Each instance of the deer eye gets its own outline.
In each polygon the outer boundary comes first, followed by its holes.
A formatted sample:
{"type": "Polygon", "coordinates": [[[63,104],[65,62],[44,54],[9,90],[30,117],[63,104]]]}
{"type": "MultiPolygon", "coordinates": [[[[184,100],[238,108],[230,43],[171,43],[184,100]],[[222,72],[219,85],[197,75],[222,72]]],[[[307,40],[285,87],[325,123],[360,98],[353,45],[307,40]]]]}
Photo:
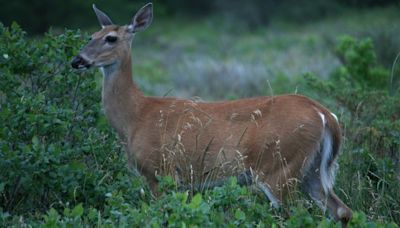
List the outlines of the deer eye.
{"type": "Polygon", "coordinates": [[[118,37],[114,36],[106,36],[105,41],[109,43],[113,43],[117,41],[118,37]]]}

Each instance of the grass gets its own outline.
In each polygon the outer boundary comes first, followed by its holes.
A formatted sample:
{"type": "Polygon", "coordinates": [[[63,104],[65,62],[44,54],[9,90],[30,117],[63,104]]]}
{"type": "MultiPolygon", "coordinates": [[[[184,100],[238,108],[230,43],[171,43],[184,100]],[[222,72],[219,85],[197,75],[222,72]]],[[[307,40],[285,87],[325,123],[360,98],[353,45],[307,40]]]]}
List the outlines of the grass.
{"type": "MultiPolygon", "coordinates": [[[[326,79],[341,65],[343,60],[337,55],[335,48],[338,36],[349,35],[361,38],[371,37],[376,47],[378,59],[388,70],[400,47],[400,16],[397,12],[397,7],[368,10],[352,11],[346,12],[342,15],[304,24],[292,24],[284,22],[274,22],[268,27],[255,30],[236,30],[215,18],[211,18],[196,22],[161,22],[161,26],[156,19],[150,33],[138,34],[133,46],[134,65],[138,66],[148,58],[155,58],[165,70],[162,77],[168,78],[169,84],[159,85],[156,80],[148,83],[157,85],[154,90],[148,90],[148,94],[161,95],[172,88],[172,92],[167,94],[182,97],[198,96],[207,100],[230,99],[284,93],[309,93],[301,82],[303,73],[310,73],[326,79]],[[179,28],[173,25],[179,23],[179,28]]],[[[397,196],[384,183],[387,178],[368,168],[381,165],[377,170],[384,167],[379,158],[374,155],[366,155],[374,150],[357,153],[361,147],[345,140],[341,162],[344,167],[339,171],[335,190],[341,198],[357,211],[364,211],[369,219],[375,219],[381,222],[388,221],[399,221],[398,201],[392,198],[397,196]],[[367,168],[361,164],[355,165],[354,160],[366,161],[370,162],[367,168]],[[384,216],[383,211],[387,212],[384,216]]],[[[344,134],[350,139],[354,129],[348,129],[344,125],[344,134]]],[[[286,205],[296,205],[296,196],[295,200],[286,205]]],[[[147,73],[147,79],[151,80],[152,76],[147,73]]],[[[316,97],[317,100],[324,99],[316,97]]]]}
{"type": "MultiPolygon", "coordinates": [[[[304,73],[312,73],[326,79],[341,63],[333,51],[338,35],[351,35],[359,37],[373,36],[377,48],[384,45],[386,52],[400,47],[399,43],[400,29],[398,8],[388,8],[369,10],[350,11],[342,15],[304,24],[296,24],[277,21],[272,23],[267,27],[251,30],[242,27],[234,28],[234,22],[228,22],[216,17],[205,18],[198,21],[166,20],[155,19],[149,29],[136,37],[133,44],[134,75],[139,84],[150,94],[163,96],[168,90],[173,89],[169,95],[173,95],[186,98],[196,96],[209,100],[226,99],[270,94],[267,81],[272,81],[281,77],[295,78],[304,73]],[[386,42],[389,38],[387,34],[390,34],[391,43],[386,42]]],[[[295,82],[292,86],[278,92],[292,93],[297,89],[295,82]]],[[[396,53],[387,53],[384,61],[393,61],[396,53]]]]}
{"type": "MultiPolygon", "coordinates": [[[[282,210],[273,210],[267,201],[247,188],[239,186],[233,179],[223,186],[198,194],[178,191],[173,177],[161,177],[160,192],[164,193],[158,199],[151,198],[145,182],[127,170],[123,147],[104,118],[100,105],[100,89],[93,79],[95,72],[72,72],[68,62],[83,43],[78,32],[69,31],[60,36],[48,36],[33,42],[17,34],[7,34],[1,26],[0,58],[1,88],[0,119],[3,126],[0,132],[0,224],[7,226],[39,227],[92,226],[102,227],[125,226],[208,226],[311,227],[339,227],[296,189],[287,199],[282,210]]],[[[337,113],[343,126],[344,140],[335,191],[355,212],[352,227],[397,227],[400,221],[398,154],[400,130],[398,96],[386,96],[384,92],[368,88],[360,89],[357,84],[343,82],[343,78],[329,76],[336,70],[345,75],[345,63],[334,49],[336,37],[346,33],[360,37],[372,35],[376,46],[382,49],[378,59],[385,64],[384,56],[390,56],[399,44],[398,16],[395,7],[368,11],[348,12],[344,15],[306,24],[293,24],[276,21],[266,28],[252,29],[236,28],[219,17],[212,17],[198,21],[158,20],[147,31],[137,35],[133,45],[134,79],[147,94],[162,96],[172,89],[168,94],[183,97],[199,96],[208,100],[230,99],[249,96],[299,92],[311,95],[337,113]],[[301,81],[303,72],[311,72],[326,81],[316,81],[316,91],[309,88],[301,81]],[[337,102],[337,96],[345,102],[337,102]]],[[[173,173],[174,164],[166,162],[165,173],[173,173]]],[[[186,180],[190,182],[192,177],[187,172],[186,180]]],[[[181,148],[171,148],[179,153],[181,148]]]]}

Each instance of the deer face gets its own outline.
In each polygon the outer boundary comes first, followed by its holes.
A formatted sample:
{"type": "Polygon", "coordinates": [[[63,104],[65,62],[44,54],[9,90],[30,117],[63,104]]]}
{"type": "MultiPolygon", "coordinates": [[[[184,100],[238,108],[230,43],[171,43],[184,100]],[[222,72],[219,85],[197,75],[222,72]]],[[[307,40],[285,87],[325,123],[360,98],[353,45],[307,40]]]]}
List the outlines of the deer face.
{"type": "Polygon", "coordinates": [[[91,39],[87,45],[83,47],[79,54],[71,62],[72,67],[76,69],[89,68],[93,66],[100,67],[105,67],[113,65],[117,63],[127,55],[129,55],[131,48],[131,44],[134,34],[137,32],[145,30],[150,24],[152,20],[152,3],[148,3],[137,12],[129,25],[121,26],[114,25],[108,16],[93,5],[93,8],[95,12],[102,29],[96,33],[92,34],[91,39]]]}

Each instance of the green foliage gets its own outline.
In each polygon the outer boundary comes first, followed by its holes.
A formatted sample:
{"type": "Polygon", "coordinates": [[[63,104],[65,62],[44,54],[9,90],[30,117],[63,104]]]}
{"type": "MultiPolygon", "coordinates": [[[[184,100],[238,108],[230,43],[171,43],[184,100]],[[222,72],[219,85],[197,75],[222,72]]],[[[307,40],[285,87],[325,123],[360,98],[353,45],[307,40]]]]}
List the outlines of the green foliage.
{"type": "Polygon", "coordinates": [[[368,210],[368,215],[373,218],[379,218],[383,220],[389,219],[399,223],[400,199],[400,194],[398,190],[400,186],[398,179],[400,175],[400,143],[399,139],[400,133],[400,94],[398,90],[393,94],[389,94],[388,81],[388,71],[377,64],[374,50],[371,39],[359,40],[349,37],[344,37],[339,40],[337,51],[343,62],[343,66],[336,70],[328,81],[319,80],[313,76],[307,75],[308,85],[315,91],[328,98],[327,102],[334,104],[341,112],[340,118],[344,130],[345,140],[343,148],[343,153],[340,158],[341,168],[339,172],[337,183],[349,196],[350,208],[361,210],[368,210]]]}
{"type": "MultiPolygon", "coordinates": [[[[311,21],[342,12],[341,8],[358,7],[369,7],[391,5],[397,4],[396,0],[382,0],[378,1],[374,0],[333,0],[329,1],[319,0],[310,1],[306,0],[254,0],[250,2],[243,0],[230,1],[224,0],[210,0],[196,1],[174,0],[153,0],[156,18],[169,18],[176,15],[181,15],[194,18],[206,17],[211,14],[222,15],[229,20],[233,20],[236,28],[244,23],[248,29],[253,29],[258,26],[267,24],[271,19],[278,18],[295,22],[307,22],[311,21]]],[[[91,11],[91,4],[94,3],[110,15],[114,22],[124,24],[129,22],[129,15],[133,16],[134,12],[149,1],[135,1],[121,0],[107,1],[97,0],[87,1],[71,0],[67,1],[51,0],[32,1],[30,0],[15,0],[11,2],[3,3],[0,9],[0,21],[5,24],[8,25],[15,21],[19,23],[27,30],[32,33],[39,34],[43,33],[48,30],[50,26],[61,28],[67,27],[72,28],[94,26],[98,26],[94,16],[91,11]]]]}
{"type": "MultiPolygon", "coordinates": [[[[173,192],[163,195],[156,201],[144,202],[139,206],[127,203],[121,194],[109,194],[104,211],[100,211],[94,208],[84,209],[80,203],[73,208],[66,207],[62,213],[52,208],[47,211],[40,220],[30,220],[26,221],[29,225],[44,227],[86,226],[109,227],[205,227],[315,227],[340,227],[340,224],[335,224],[332,220],[325,218],[321,219],[314,216],[305,209],[301,207],[294,207],[287,220],[281,217],[271,210],[270,206],[249,192],[244,188],[237,185],[234,178],[226,185],[202,194],[197,194],[192,197],[189,196],[188,192],[173,192]],[[237,201],[233,205],[225,204],[231,201],[225,197],[232,198],[236,197],[237,201]]],[[[394,223],[385,224],[368,221],[365,214],[356,212],[353,219],[350,223],[350,227],[397,227],[394,223]]],[[[16,223],[18,218],[14,218],[16,223]]],[[[21,220],[17,223],[21,224],[21,220]]]]}
{"type": "MultiPolygon", "coordinates": [[[[271,208],[265,198],[251,192],[249,188],[239,186],[233,177],[223,186],[202,193],[178,192],[172,177],[160,177],[160,190],[163,194],[156,199],[152,198],[141,178],[137,177],[127,169],[124,154],[118,141],[103,117],[100,106],[100,90],[97,77],[92,71],[87,72],[73,71],[69,66],[69,62],[87,37],[79,32],[68,31],[58,36],[48,33],[41,40],[27,39],[24,33],[15,23],[11,28],[0,27],[0,226],[65,227],[138,227],[205,227],[340,227],[329,218],[321,217],[315,205],[305,208],[303,200],[295,206],[277,211],[271,208]]],[[[388,73],[377,64],[371,43],[367,40],[359,42],[351,38],[344,38],[338,46],[338,53],[343,59],[343,66],[338,69],[329,80],[323,81],[309,75],[307,80],[311,93],[324,95],[326,103],[331,105],[333,110],[342,110],[341,120],[344,127],[345,141],[337,183],[341,196],[355,211],[350,227],[395,227],[394,221],[399,223],[399,155],[400,105],[398,92],[390,96],[385,85],[388,73]]],[[[272,87],[284,91],[282,84],[293,84],[289,79],[282,77],[272,83],[272,87]]]]}
{"type": "Polygon", "coordinates": [[[69,62],[83,42],[86,36],[70,31],[58,36],[47,34],[40,40],[27,40],[24,32],[14,23],[11,28],[0,26],[0,89],[0,120],[1,124],[0,139],[0,191],[0,207],[11,213],[24,214],[45,211],[50,207],[61,208],[69,204],[77,204],[81,202],[99,208],[103,207],[106,193],[118,190],[128,194],[133,202],[137,197],[141,182],[132,178],[125,166],[122,151],[115,136],[103,122],[103,116],[100,110],[100,92],[93,73],[72,72],[69,62]]]}
{"type": "Polygon", "coordinates": [[[334,78],[338,80],[346,80],[351,86],[363,89],[370,88],[383,88],[387,86],[389,73],[385,68],[377,65],[377,61],[372,41],[371,39],[365,39],[358,42],[352,37],[345,36],[340,38],[337,49],[338,55],[345,65],[338,69],[334,78]]]}

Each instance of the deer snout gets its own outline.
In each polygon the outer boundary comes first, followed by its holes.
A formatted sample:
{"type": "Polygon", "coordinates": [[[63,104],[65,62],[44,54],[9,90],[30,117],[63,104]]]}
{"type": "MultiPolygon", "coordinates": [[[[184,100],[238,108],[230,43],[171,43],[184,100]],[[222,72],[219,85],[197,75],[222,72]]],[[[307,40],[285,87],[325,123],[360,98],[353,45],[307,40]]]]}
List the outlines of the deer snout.
{"type": "Polygon", "coordinates": [[[71,63],[71,66],[76,69],[89,68],[94,64],[92,63],[80,55],[76,55],[78,56],[75,56],[71,63]]]}

